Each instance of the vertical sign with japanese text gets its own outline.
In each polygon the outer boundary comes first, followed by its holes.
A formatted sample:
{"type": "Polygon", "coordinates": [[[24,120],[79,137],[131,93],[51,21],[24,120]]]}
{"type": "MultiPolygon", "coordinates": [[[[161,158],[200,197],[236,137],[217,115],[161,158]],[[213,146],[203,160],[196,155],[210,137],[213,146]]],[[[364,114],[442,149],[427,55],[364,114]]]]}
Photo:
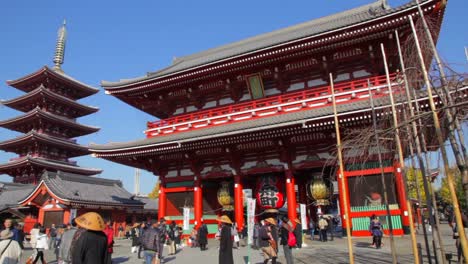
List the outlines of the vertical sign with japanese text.
{"type": "Polygon", "coordinates": [[[304,204],[300,204],[300,208],[301,220],[302,229],[304,230],[308,229],[306,215],[306,205],[304,204]]]}
{"type": "Polygon", "coordinates": [[[248,201],[247,208],[247,212],[248,236],[248,244],[252,244],[253,242],[253,234],[255,221],[254,220],[255,216],[255,212],[256,200],[254,199],[249,198],[248,201]]]}
{"type": "Polygon", "coordinates": [[[184,207],[183,210],[183,230],[189,230],[189,226],[190,212],[190,208],[186,207],[184,207]]]}

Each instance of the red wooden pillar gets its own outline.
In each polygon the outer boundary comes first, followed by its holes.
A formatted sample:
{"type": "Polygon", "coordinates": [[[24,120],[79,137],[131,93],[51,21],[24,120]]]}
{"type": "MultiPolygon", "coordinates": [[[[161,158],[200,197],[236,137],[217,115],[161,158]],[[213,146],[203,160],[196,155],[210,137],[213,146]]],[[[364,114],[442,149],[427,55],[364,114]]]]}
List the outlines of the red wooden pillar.
{"type": "Polygon", "coordinates": [[[234,178],[235,182],[234,189],[234,199],[235,217],[235,221],[237,224],[238,231],[242,231],[244,224],[244,218],[243,197],[243,188],[240,177],[239,175],[235,175],[234,178]]]}
{"type": "Polygon", "coordinates": [[[287,200],[288,206],[287,204],[288,210],[288,217],[295,226],[295,221],[294,221],[297,217],[297,210],[295,188],[295,183],[294,176],[291,170],[290,169],[286,169],[286,190],[287,200]]]}
{"type": "MultiPolygon", "coordinates": [[[[348,189],[347,179],[344,175],[340,176],[340,174],[338,170],[337,172],[337,178],[339,193],[339,194],[340,216],[343,230],[346,231],[345,229],[347,226],[345,216],[344,197],[345,195],[348,196],[348,200],[349,202],[348,189]],[[345,186],[343,188],[340,177],[344,177],[345,186]]],[[[351,211],[349,203],[348,206],[348,211],[351,215],[351,211]]],[[[350,222],[351,226],[350,228],[352,228],[352,222],[350,218],[350,222]]]]}
{"type": "Polygon", "coordinates": [[[159,200],[158,215],[158,219],[164,218],[166,215],[166,206],[167,202],[166,199],[165,183],[164,185],[161,181],[159,192],[159,200]]]}
{"type": "Polygon", "coordinates": [[[197,228],[200,226],[203,213],[202,194],[201,182],[200,181],[197,176],[196,179],[194,183],[194,208],[195,224],[195,228],[199,229],[197,228]]]}
{"type": "Polygon", "coordinates": [[[401,169],[398,163],[395,163],[394,167],[395,169],[395,178],[396,186],[397,190],[396,191],[398,196],[399,204],[402,214],[402,222],[403,230],[405,234],[409,234],[410,230],[409,225],[410,225],[410,221],[408,211],[412,209],[408,208],[406,203],[407,199],[405,191],[403,177],[401,169]]]}

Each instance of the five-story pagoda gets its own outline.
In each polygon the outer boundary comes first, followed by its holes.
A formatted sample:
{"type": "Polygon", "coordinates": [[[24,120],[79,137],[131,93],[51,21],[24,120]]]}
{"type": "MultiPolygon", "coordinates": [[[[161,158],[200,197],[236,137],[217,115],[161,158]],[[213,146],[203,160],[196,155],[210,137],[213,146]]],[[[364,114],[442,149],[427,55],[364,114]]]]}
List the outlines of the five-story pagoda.
{"type": "Polygon", "coordinates": [[[99,169],[79,167],[71,158],[89,154],[88,147],[79,145],[74,138],[96,132],[100,128],[79,124],[76,119],[98,111],[96,107],[86,106],[76,101],[97,93],[98,89],[82,83],[66,75],[61,68],[61,64],[63,64],[66,38],[65,22],[59,30],[56,50],[54,58],[54,65],[52,69],[46,66],[35,72],[15,80],[7,81],[8,85],[27,93],[17,98],[1,101],[2,104],[13,109],[23,112],[25,114],[6,120],[0,121],[0,126],[7,129],[23,133],[21,136],[0,142],[0,149],[9,152],[14,152],[20,156],[11,159],[6,163],[0,165],[0,174],[6,174],[12,176],[17,183],[30,183],[37,184],[44,170],[53,171],[61,171],[89,176],[100,173],[99,169]]]}

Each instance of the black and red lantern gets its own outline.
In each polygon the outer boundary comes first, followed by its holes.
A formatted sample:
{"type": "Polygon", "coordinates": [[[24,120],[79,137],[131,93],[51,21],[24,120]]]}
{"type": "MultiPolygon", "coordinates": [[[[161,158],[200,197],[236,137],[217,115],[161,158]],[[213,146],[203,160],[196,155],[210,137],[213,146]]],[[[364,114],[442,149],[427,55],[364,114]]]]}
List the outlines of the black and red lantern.
{"type": "Polygon", "coordinates": [[[267,211],[273,212],[277,212],[279,208],[283,207],[285,201],[283,193],[284,185],[282,181],[276,176],[270,175],[266,175],[259,178],[257,185],[257,195],[256,193],[257,204],[263,209],[267,211]]]}

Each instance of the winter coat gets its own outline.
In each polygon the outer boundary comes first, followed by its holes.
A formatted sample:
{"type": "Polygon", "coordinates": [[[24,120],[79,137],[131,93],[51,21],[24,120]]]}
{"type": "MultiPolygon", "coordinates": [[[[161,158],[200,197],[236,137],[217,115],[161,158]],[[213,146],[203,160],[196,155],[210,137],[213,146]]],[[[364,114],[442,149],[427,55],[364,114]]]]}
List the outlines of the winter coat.
{"type": "Polygon", "coordinates": [[[71,257],[70,250],[72,241],[75,234],[77,230],[77,228],[73,227],[72,228],[64,232],[62,236],[61,242],[59,250],[59,258],[67,262],[71,262],[71,257]]]}
{"type": "Polygon", "coordinates": [[[49,248],[48,243],[48,239],[46,234],[40,233],[36,236],[36,244],[35,248],[38,249],[43,249],[48,250],[49,248]]]}
{"type": "Polygon", "coordinates": [[[233,248],[233,242],[231,236],[231,226],[227,225],[223,225],[222,229],[221,230],[221,234],[219,252],[219,264],[234,264],[232,248],[233,248]]]}
{"type": "Polygon", "coordinates": [[[0,241],[0,253],[3,252],[3,253],[0,257],[0,263],[3,264],[18,264],[21,257],[22,250],[18,242],[14,240],[9,239],[5,240],[4,240],[0,241]],[[4,252],[2,251],[5,250],[4,252]]]}
{"type": "Polygon", "coordinates": [[[382,228],[382,224],[378,221],[376,222],[371,220],[369,229],[373,236],[383,236],[382,228]]]}
{"type": "Polygon", "coordinates": [[[302,244],[302,225],[300,224],[296,224],[294,231],[294,234],[296,238],[297,246],[297,247],[301,248],[302,244]]]}
{"type": "Polygon", "coordinates": [[[107,241],[107,237],[103,232],[99,231],[93,231],[87,230],[79,236],[74,245],[72,255],[72,264],[99,264],[108,263],[107,241]]]}
{"type": "Polygon", "coordinates": [[[204,224],[199,228],[198,233],[198,243],[202,245],[203,245],[207,244],[207,240],[208,230],[206,225],[204,224]]]}

